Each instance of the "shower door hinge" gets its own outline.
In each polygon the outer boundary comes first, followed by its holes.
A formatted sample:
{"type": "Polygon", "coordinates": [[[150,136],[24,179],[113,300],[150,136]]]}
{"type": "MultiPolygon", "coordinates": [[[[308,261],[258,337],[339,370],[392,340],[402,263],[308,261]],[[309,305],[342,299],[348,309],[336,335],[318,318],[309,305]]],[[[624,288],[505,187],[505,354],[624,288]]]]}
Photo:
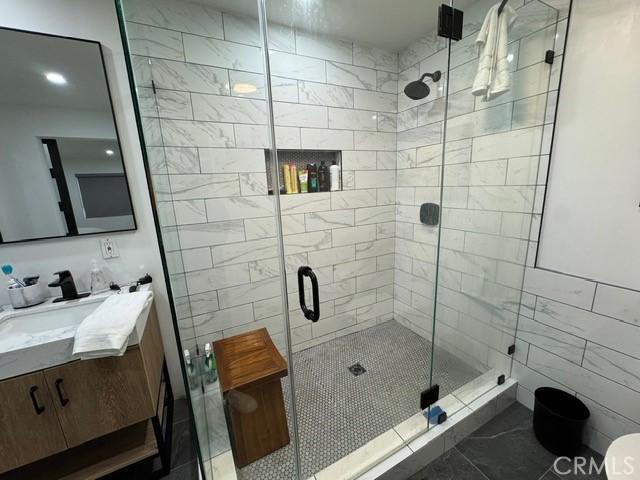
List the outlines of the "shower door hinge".
{"type": "Polygon", "coordinates": [[[463,11],[454,8],[445,4],[439,6],[438,19],[438,35],[445,38],[449,38],[456,41],[462,39],[463,23],[463,11]]]}
{"type": "Polygon", "coordinates": [[[545,54],[545,63],[550,64],[550,65],[553,64],[555,55],[555,52],[552,50],[547,50],[545,54]]]}
{"type": "Polygon", "coordinates": [[[502,374],[498,377],[497,382],[498,383],[496,384],[501,385],[505,383],[505,376],[506,375],[502,374]]]}
{"type": "Polygon", "coordinates": [[[421,410],[425,410],[427,408],[431,405],[438,401],[439,397],[439,384],[434,384],[429,388],[421,392],[420,399],[420,406],[421,410]]]}
{"type": "Polygon", "coordinates": [[[513,355],[513,354],[515,351],[515,344],[509,346],[507,351],[508,355],[513,355]]]}

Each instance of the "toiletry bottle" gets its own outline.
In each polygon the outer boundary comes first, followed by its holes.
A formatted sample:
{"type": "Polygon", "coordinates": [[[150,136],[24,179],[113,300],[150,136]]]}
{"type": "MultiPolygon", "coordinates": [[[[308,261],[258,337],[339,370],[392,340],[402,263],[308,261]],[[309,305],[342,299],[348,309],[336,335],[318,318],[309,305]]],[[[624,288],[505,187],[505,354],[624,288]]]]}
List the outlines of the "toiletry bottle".
{"type": "Polygon", "coordinates": [[[303,193],[308,193],[308,170],[304,169],[305,170],[300,170],[298,176],[299,174],[300,192],[303,193]]]}
{"type": "Polygon", "coordinates": [[[186,370],[188,383],[191,390],[194,390],[198,388],[199,384],[197,370],[197,368],[190,356],[190,353],[188,349],[185,349],[183,353],[184,355],[185,366],[186,370]]]}
{"type": "Polygon", "coordinates": [[[308,192],[318,192],[318,174],[317,167],[315,163],[307,163],[308,177],[308,192]]]}
{"type": "Polygon", "coordinates": [[[332,160],[332,164],[329,168],[330,174],[330,191],[336,191],[340,190],[340,167],[337,165],[336,160],[332,160]]]}
{"type": "Polygon", "coordinates": [[[324,161],[322,161],[318,169],[318,181],[319,191],[329,191],[329,171],[327,166],[326,166],[324,161]]]}
{"type": "Polygon", "coordinates": [[[102,268],[98,266],[96,259],[92,260],[92,265],[90,277],[90,290],[92,294],[95,294],[109,289],[109,283],[106,278],[105,274],[102,268]]]}
{"type": "Polygon", "coordinates": [[[209,384],[214,383],[217,379],[217,371],[215,359],[213,355],[212,349],[210,343],[205,343],[205,351],[204,374],[204,379],[205,383],[209,384]]]}
{"type": "Polygon", "coordinates": [[[290,167],[290,174],[292,190],[292,193],[299,193],[298,184],[298,177],[297,166],[293,163],[290,167]]]}
{"type": "Polygon", "coordinates": [[[286,192],[288,194],[292,193],[291,186],[291,176],[290,167],[287,163],[282,165],[283,173],[283,180],[286,192]]]}

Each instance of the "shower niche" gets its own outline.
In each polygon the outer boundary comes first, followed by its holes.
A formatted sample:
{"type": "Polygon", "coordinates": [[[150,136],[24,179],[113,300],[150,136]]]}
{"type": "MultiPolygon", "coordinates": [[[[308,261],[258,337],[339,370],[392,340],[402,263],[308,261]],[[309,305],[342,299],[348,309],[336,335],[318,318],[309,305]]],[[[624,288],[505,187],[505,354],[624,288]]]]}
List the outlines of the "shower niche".
{"type": "MultiPolygon", "coordinates": [[[[335,150],[306,150],[278,149],[277,154],[277,170],[281,194],[311,194],[326,191],[343,191],[342,170],[342,158],[341,151],[335,150]],[[337,185],[333,186],[331,181],[332,177],[330,168],[334,163],[338,167],[337,178],[337,185]],[[321,182],[320,168],[323,164],[326,168],[326,179],[321,182]],[[317,188],[313,188],[311,176],[315,167],[317,188]]],[[[273,177],[272,168],[273,159],[270,150],[265,150],[265,163],[267,178],[268,194],[272,195],[277,187],[273,177]]],[[[334,184],[336,176],[334,173],[334,184]]]]}

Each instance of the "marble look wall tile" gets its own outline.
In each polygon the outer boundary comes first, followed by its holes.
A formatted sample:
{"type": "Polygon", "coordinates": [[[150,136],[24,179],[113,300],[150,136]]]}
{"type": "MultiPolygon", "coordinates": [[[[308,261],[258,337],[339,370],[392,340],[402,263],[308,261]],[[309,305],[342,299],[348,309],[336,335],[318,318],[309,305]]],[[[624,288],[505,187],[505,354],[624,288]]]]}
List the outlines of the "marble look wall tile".
{"type": "Polygon", "coordinates": [[[503,105],[466,114],[455,117],[448,120],[446,128],[447,141],[452,141],[484,135],[492,134],[511,129],[511,121],[513,105],[508,103],[503,105]]]}
{"type": "Polygon", "coordinates": [[[197,148],[181,147],[166,147],[164,148],[167,172],[171,174],[189,174],[200,173],[200,164],[197,148]]]}
{"type": "Polygon", "coordinates": [[[195,120],[235,123],[260,124],[266,124],[266,106],[263,100],[248,99],[213,95],[209,95],[194,93],[192,95],[195,120]]]}
{"type": "Polygon", "coordinates": [[[284,236],[285,255],[293,254],[303,252],[308,252],[331,247],[332,231],[322,231],[318,232],[304,233],[284,236]]]}
{"type": "Polygon", "coordinates": [[[640,401],[640,393],[621,387],[614,382],[591,372],[573,363],[531,345],[527,366],[579,392],[636,422],[640,421],[640,412],[636,407],[640,401]]]}
{"type": "MultiPolygon", "coordinates": [[[[302,195],[293,195],[281,196],[280,200],[282,212],[285,215],[331,210],[331,194],[326,192],[319,192],[314,194],[302,195]]],[[[350,207],[342,207],[346,209],[350,207]]]]}
{"type": "Polygon", "coordinates": [[[228,124],[207,122],[201,122],[182,120],[176,120],[162,119],[161,124],[164,145],[169,146],[202,147],[231,147],[235,145],[234,137],[233,126],[228,124]]]}
{"type": "Polygon", "coordinates": [[[203,173],[223,173],[246,172],[265,172],[265,155],[263,150],[259,149],[242,149],[212,148],[199,148],[200,165],[203,173]]]}
{"type": "Polygon", "coordinates": [[[268,195],[268,190],[266,173],[262,172],[258,173],[254,172],[250,172],[246,173],[239,173],[241,196],[260,195],[268,195]]]}
{"type": "Polygon", "coordinates": [[[376,238],[376,229],[375,225],[366,225],[364,226],[350,227],[333,230],[333,246],[336,247],[355,244],[375,240],[376,238]]]}
{"type": "Polygon", "coordinates": [[[250,304],[226,309],[209,312],[201,315],[195,316],[193,320],[197,336],[211,335],[213,333],[218,332],[226,328],[230,328],[235,326],[249,323],[254,321],[252,309],[250,304]]]}
{"type": "Polygon", "coordinates": [[[321,83],[308,82],[299,80],[298,85],[300,103],[348,108],[353,108],[354,99],[353,98],[353,89],[349,88],[321,83]]]}
{"type": "Polygon", "coordinates": [[[232,127],[235,133],[236,147],[250,149],[262,149],[271,148],[271,142],[268,133],[267,125],[236,124],[232,127]]]}
{"type": "Polygon", "coordinates": [[[311,252],[309,252],[308,257],[309,264],[319,267],[334,265],[350,262],[355,260],[355,250],[353,245],[350,245],[341,247],[324,249],[311,252]]]}
{"type": "Polygon", "coordinates": [[[434,186],[439,185],[440,177],[440,169],[436,167],[423,167],[421,168],[403,169],[397,171],[397,184],[399,187],[422,186],[434,186]]]}
{"type": "Polygon", "coordinates": [[[307,231],[314,231],[351,226],[355,226],[354,213],[354,209],[345,209],[343,210],[337,210],[322,212],[314,212],[305,214],[304,218],[304,222],[307,231]]]}
{"type": "Polygon", "coordinates": [[[640,329],[633,325],[591,312],[540,297],[538,297],[534,318],[540,322],[587,340],[634,357],[640,359],[640,329]]]}
{"type": "Polygon", "coordinates": [[[523,289],[530,293],[578,307],[589,310],[593,302],[596,285],[594,282],[549,271],[540,269],[527,269],[523,289]]]}
{"type": "Polygon", "coordinates": [[[377,75],[375,70],[363,67],[334,62],[327,62],[326,67],[326,79],[327,83],[349,87],[354,87],[363,89],[376,90],[377,75]]]}
{"type": "Polygon", "coordinates": [[[340,108],[330,108],[328,110],[328,114],[329,128],[335,129],[354,130],[364,130],[377,131],[377,116],[375,112],[364,110],[359,110],[340,108]]]}
{"type": "Polygon", "coordinates": [[[385,132],[391,132],[395,133],[397,130],[397,114],[393,113],[386,113],[378,112],[377,116],[378,124],[378,131],[385,132]]]}
{"type": "Polygon", "coordinates": [[[512,239],[471,232],[466,232],[464,250],[469,253],[475,254],[497,259],[521,264],[524,263],[526,254],[527,242],[519,239],[512,239]]]}
{"type": "MultiPolygon", "coordinates": [[[[337,264],[333,266],[334,277],[335,281],[341,281],[361,275],[370,274],[376,272],[376,264],[370,259],[363,259],[354,261],[337,264]]],[[[374,301],[375,299],[369,300],[374,301]]]]}
{"type": "Polygon", "coordinates": [[[353,44],[349,42],[344,41],[298,30],[296,33],[296,53],[305,56],[346,63],[352,63],[353,59],[353,44]]]}
{"type": "Polygon", "coordinates": [[[212,247],[211,251],[214,265],[219,266],[223,265],[243,263],[261,259],[272,258],[277,255],[277,246],[276,237],[231,244],[220,245],[212,247]]]}
{"type": "Polygon", "coordinates": [[[190,294],[195,294],[241,284],[249,282],[249,273],[247,264],[234,265],[197,271],[186,274],[187,287],[190,294]]]}
{"type": "Polygon", "coordinates": [[[536,183],[536,178],[538,173],[539,159],[541,157],[535,156],[523,157],[512,158],[508,160],[508,166],[506,180],[506,185],[532,185],[536,183]]]}
{"type": "Polygon", "coordinates": [[[342,151],[342,166],[344,170],[375,170],[377,161],[376,158],[376,152],[370,151],[342,151]]]}
{"type": "Polygon", "coordinates": [[[326,128],[328,125],[328,119],[327,108],[322,106],[308,105],[303,105],[291,103],[274,102],[273,107],[274,120],[275,125],[286,126],[326,128]]]}
{"type": "Polygon", "coordinates": [[[337,130],[321,129],[301,128],[301,143],[303,149],[316,149],[339,150],[354,150],[353,132],[349,131],[337,130]]]}
{"type": "Polygon", "coordinates": [[[584,355],[584,359],[582,365],[589,370],[621,384],[640,393],[640,359],[626,355],[590,342],[588,342],[584,355]]]}
{"type": "Polygon", "coordinates": [[[579,365],[582,363],[582,359],[585,349],[586,341],[582,339],[545,325],[524,316],[520,316],[518,324],[518,338],[521,340],[537,346],[579,365]]]}
{"type": "Polygon", "coordinates": [[[354,145],[356,150],[371,150],[396,151],[396,133],[388,132],[377,132],[355,131],[354,134],[354,145]]]}
{"type": "Polygon", "coordinates": [[[354,89],[354,107],[358,109],[371,110],[385,112],[397,112],[397,95],[379,92],[375,92],[358,89],[354,89]]]}
{"type": "Polygon", "coordinates": [[[397,133],[397,146],[398,150],[403,150],[441,143],[442,127],[441,122],[432,124],[397,133]]]}
{"type": "Polygon", "coordinates": [[[602,284],[598,284],[593,305],[593,311],[619,319],[640,326],[640,292],[602,284]]]}
{"type": "Polygon", "coordinates": [[[331,192],[331,209],[335,210],[342,209],[367,207],[376,204],[376,189],[364,189],[366,190],[343,191],[331,192]]]}
{"type": "Polygon", "coordinates": [[[361,66],[396,73],[398,70],[398,53],[391,50],[384,49],[373,47],[354,44],[353,53],[353,64],[361,66]]]}
{"type": "Polygon", "coordinates": [[[369,171],[356,171],[356,188],[361,189],[381,188],[386,187],[392,187],[396,185],[396,177],[395,172],[391,172],[382,170],[373,170],[369,171]]]}
{"type": "Polygon", "coordinates": [[[262,59],[261,50],[256,47],[248,46],[216,39],[209,38],[185,34],[183,37],[186,61],[189,62],[257,73],[262,73],[262,59]]]}
{"type": "Polygon", "coordinates": [[[131,54],[175,60],[184,60],[183,45],[181,33],[173,31],[135,23],[127,22],[127,33],[131,54]]]}
{"type": "Polygon", "coordinates": [[[140,0],[127,1],[125,12],[126,19],[130,21],[183,32],[218,38],[223,38],[222,17],[221,13],[209,6],[197,3],[187,2],[140,0]]]}
{"type": "Polygon", "coordinates": [[[243,221],[232,221],[213,223],[183,226],[179,227],[178,232],[181,248],[187,249],[241,241],[245,238],[243,221]]]}
{"type": "Polygon", "coordinates": [[[157,118],[142,117],[142,125],[145,142],[147,146],[163,146],[163,141],[160,124],[160,122],[157,118]]]}
{"type": "Polygon", "coordinates": [[[191,97],[189,93],[185,92],[162,90],[157,90],[156,98],[159,116],[162,118],[177,119],[193,119],[193,113],[191,103],[191,97]]]}
{"type": "Polygon", "coordinates": [[[135,86],[150,87],[152,78],[151,73],[151,66],[150,62],[151,60],[147,57],[135,55],[132,54],[131,57],[132,67],[134,75],[135,81],[135,86]]]}
{"type": "Polygon", "coordinates": [[[152,88],[144,87],[138,87],[137,90],[138,99],[140,107],[140,113],[142,117],[153,117],[157,118],[159,116],[156,98],[152,88]]]}
{"type": "Polygon", "coordinates": [[[433,33],[421,38],[399,53],[399,69],[404,70],[417,63],[421,60],[430,56],[436,52],[446,47],[446,40],[433,33]]]}
{"type": "Polygon", "coordinates": [[[280,294],[280,278],[273,278],[258,282],[248,283],[234,287],[222,289],[218,291],[220,306],[224,308],[276,297],[280,294]]]}
{"type": "Polygon", "coordinates": [[[282,215],[281,219],[283,234],[287,235],[299,233],[303,233],[307,231],[305,227],[305,214],[296,214],[294,215],[282,215]]]}
{"type": "Polygon", "coordinates": [[[269,55],[271,71],[272,75],[280,76],[294,79],[315,82],[325,82],[326,78],[325,66],[325,62],[321,60],[312,58],[298,56],[298,55],[281,52],[271,51],[269,55]]]}
{"type": "Polygon", "coordinates": [[[182,251],[182,258],[185,272],[189,272],[213,267],[210,248],[206,247],[201,248],[182,251]]]}
{"type": "Polygon", "coordinates": [[[271,217],[264,217],[260,218],[244,219],[244,227],[246,240],[253,240],[276,236],[276,227],[275,218],[271,217]]]}
{"type": "Polygon", "coordinates": [[[177,201],[177,200],[173,202],[173,207],[175,212],[176,222],[177,225],[193,224],[198,223],[207,223],[204,200],[189,200],[177,201]]]}
{"type": "Polygon", "coordinates": [[[398,89],[398,74],[377,70],[377,90],[381,92],[390,93],[397,93],[398,89]]]}
{"type": "Polygon", "coordinates": [[[362,259],[376,256],[385,255],[392,253],[394,249],[394,239],[390,238],[385,239],[381,239],[356,245],[356,259],[362,259]]]}
{"type": "Polygon", "coordinates": [[[502,214],[499,212],[476,210],[442,208],[442,223],[443,227],[469,231],[480,233],[494,234],[496,235],[500,234],[500,230],[502,218],[502,214]]]}
{"type": "Polygon", "coordinates": [[[474,209],[506,211],[531,213],[532,211],[534,196],[534,188],[529,186],[473,186],[469,188],[469,207],[474,209]]]}
{"type": "Polygon", "coordinates": [[[412,108],[398,113],[397,118],[397,131],[399,132],[415,128],[419,125],[417,124],[418,118],[418,108],[412,108]]]}
{"type": "MultiPolygon", "coordinates": [[[[397,153],[394,151],[377,151],[376,154],[376,168],[379,170],[395,170],[397,161],[397,153]]],[[[381,190],[378,191],[378,205],[382,204],[381,203],[381,190]]],[[[393,201],[388,203],[394,203],[393,201]]]]}
{"type": "Polygon", "coordinates": [[[170,175],[170,181],[173,198],[175,200],[179,200],[198,199],[220,197],[229,197],[239,195],[240,191],[237,175],[233,174],[183,174],[181,175],[170,175]]]}
{"type": "MultiPolygon", "coordinates": [[[[257,17],[241,16],[225,13],[223,15],[225,34],[225,39],[231,41],[261,47],[262,43],[259,24],[257,17]]],[[[284,26],[269,22],[268,28],[269,46],[272,49],[289,52],[294,52],[295,48],[295,38],[293,29],[284,26]]],[[[257,16],[257,8],[255,13],[257,16]]]]}
{"type": "Polygon", "coordinates": [[[159,59],[152,59],[151,67],[153,74],[153,78],[157,88],[175,90],[194,92],[227,95],[229,94],[227,69],[189,63],[159,59]]]}
{"type": "Polygon", "coordinates": [[[204,313],[208,313],[219,309],[217,294],[214,292],[206,292],[201,294],[190,295],[188,298],[191,312],[192,315],[199,315],[204,313]]]}
{"type": "Polygon", "coordinates": [[[273,199],[266,196],[259,196],[243,197],[235,196],[235,197],[211,199],[206,200],[207,215],[209,222],[247,218],[272,217],[274,213],[273,199]]]}

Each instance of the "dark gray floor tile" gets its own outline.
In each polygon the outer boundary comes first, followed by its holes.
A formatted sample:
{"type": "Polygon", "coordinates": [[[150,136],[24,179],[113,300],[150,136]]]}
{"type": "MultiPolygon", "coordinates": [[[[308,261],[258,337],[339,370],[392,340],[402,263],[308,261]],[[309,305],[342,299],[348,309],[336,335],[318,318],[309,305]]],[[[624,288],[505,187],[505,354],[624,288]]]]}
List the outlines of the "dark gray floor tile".
{"type": "Polygon", "coordinates": [[[164,479],[169,480],[198,480],[198,466],[197,461],[193,461],[182,465],[178,467],[173,468],[168,476],[164,477],[164,479]]]}
{"type": "Polygon", "coordinates": [[[173,422],[176,423],[188,419],[189,415],[188,402],[186,398],[175,399],[174,403],[173,422]]]}
{"type": "Polygon", "coordinates": [[[177,467],[190,462],[196,458],[196,454],[193,443],[194,436],[191,431],[191,423],[188,419],[181,422],[175,423],[173,427],[172,444],[172,466],[177,467]]]}
{"type": "Polygon", "coordinates": [[[486,480],[486,477],[461,454],[457,449],[453,448],[431,463],[425,468],[419,472],[409,477],[407,480],[486,480]]]}
{"type": "Polygon", "coordinates": [[[491,421],[474,432],[468,437],[458,444],[458,449],[491,480],[538,480],[550,467],[556,457],[547,451],[539,444],[534,435],[532,425],[532,412],[525,407],[516,403],[509,407],[491,421]]]}

